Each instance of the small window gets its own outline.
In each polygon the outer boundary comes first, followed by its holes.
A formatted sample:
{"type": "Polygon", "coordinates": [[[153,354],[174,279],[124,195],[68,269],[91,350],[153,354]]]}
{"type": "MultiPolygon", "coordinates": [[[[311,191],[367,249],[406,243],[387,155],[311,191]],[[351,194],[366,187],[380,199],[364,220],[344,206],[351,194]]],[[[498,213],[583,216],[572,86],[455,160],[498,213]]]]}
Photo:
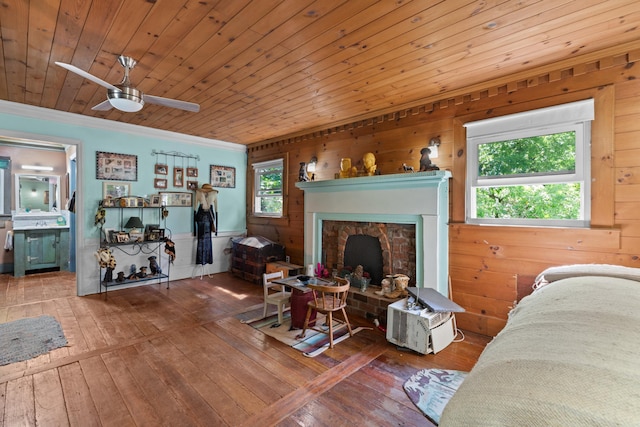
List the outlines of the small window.
{"type": "Polygon", "coordinates": [[[283,158],[252,164],[255,178],[254,183],[254,215],[261,216],[270,216],[279,217],[283,216],[283,191],[284,181],[283,179],[284,173],[283,158]]]}
{"type": "Polygon", "coordinates": [[[465,124],[467,131],[468,162],[467,167],[467,222],[482,224],[585,227],[589,225],[590,213],[590,127],[594,114],[593,99],[465,124]]]}

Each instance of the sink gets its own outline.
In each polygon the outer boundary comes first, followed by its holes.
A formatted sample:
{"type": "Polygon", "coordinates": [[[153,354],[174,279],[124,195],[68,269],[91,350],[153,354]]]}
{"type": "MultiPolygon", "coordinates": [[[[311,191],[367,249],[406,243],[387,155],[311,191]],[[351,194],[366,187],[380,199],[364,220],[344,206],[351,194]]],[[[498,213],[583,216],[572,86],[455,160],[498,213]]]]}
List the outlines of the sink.
{"type": "Polygon", "coordinates": [[[42,212],[13,214],[12,218],[14,230],[55,229],[69,228],[68,213],[64,211],[62,212],[56,212],[48,213],[42,212]]]}

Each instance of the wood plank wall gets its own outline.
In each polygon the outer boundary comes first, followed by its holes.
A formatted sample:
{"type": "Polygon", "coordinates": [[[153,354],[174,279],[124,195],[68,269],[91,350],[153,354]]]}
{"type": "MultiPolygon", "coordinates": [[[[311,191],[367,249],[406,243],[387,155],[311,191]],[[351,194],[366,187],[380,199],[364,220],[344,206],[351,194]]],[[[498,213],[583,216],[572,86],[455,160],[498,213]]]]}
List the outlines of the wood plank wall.
{"type": "MultiPolygon", "coordinates": [[[[557,64],[532,71],[528,77],[496,82],[485,88],[474,87],[472,91],[417,106],[412,109],[338,126],[311,134],[263,142],[249,147],[248,163],[286,155],[288,159],[288,195],[287,218],[278,220],[266,220],[250,217],[251,187],[247,194],[248,230],[250,234],[262,235],[284,245],[293,262],[303,262],[303,193],[295,187],[300,162],[307,162],[314,154],[319,161],[316,179],[332,179],[339,170],[341,157],[352,157],[354,165],[361,169],[363,153],[374,152],[382,174],[401,173],[403,163],[418,168],[421,148],[435,135],[441,138],[440,155],[433,163],[452,172],[450,243],[450,270],[453,299],[468,310],[457,317],[459,328],[493,336],[501,330],[517,298],[524,277],[530,280],[547,266],[576,263],[610,263],[640,268],[640,88],[640,81],[636,80],[640,49],[629,49],[624,52],[567,64],[557,64]],[[592,227],[588,229],[556,229],[466,225],[464,221],[465,145],[463,122],[588,98],[596,99],[596,117],[592,127],[592,227]]],[[[394,203],[389,200],[371,200],[370,203],[394,203]]]]}

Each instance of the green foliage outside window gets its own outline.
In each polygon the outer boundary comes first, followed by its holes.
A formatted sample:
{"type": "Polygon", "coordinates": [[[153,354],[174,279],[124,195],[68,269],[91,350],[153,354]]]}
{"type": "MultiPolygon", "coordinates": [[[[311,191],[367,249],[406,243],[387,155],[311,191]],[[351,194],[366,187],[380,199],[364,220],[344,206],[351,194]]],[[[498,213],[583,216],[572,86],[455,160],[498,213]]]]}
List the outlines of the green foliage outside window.
{"type": "MultiPolygon", "coordinates": [[[[478,145],[478,168],[479,176],[485,178],[509,178],[525,176],[559,175],[573,173],[575,169],[576,154],[575,131],[482,144],[478,145]]],[[[579,183],[570,182],[566,183],[488,186],[476,188],[476,218],[548,219],[578,219],[580,214],[581,190],[579,183]]]]}
{"type": "Polygon", "coordinates": [[[262,213],[282,213],[283,209],[282,188],[283,185],[282,180],[282,168],[271,168],[261,172],[259,182],[259,191],[258,191],[260,207],[258,211],[262,213]]]}
{"type": "Polygon", "coordinates": [[[477,218],[543,219],[578,219],[581,197],[580,186],[577,182],[570,184],[558,184],[515,186],[493,187],[477,188],[477,218]]]}
{"type": "Polygon", "coordinates": [[[575,171],[575,131],[561,133],[482,144],[478,145],[479,176],[483,177],[516,175],[524,174],[558,173],[575,171]]]}

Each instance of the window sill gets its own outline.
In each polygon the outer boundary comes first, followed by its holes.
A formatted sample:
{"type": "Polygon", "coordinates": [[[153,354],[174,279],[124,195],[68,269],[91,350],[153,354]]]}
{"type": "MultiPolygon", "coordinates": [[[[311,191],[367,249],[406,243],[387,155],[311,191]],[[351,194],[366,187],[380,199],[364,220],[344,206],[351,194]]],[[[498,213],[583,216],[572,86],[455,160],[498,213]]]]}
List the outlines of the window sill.
{"type": "Polygon", "coordinates": [[[272,216],[260,216],[255,214],[248,217],[248,221],[253,224],[272,224],[285,225],[289,223],[289,219],[288,216],[282,216],[278,217],[272,216]]]}

